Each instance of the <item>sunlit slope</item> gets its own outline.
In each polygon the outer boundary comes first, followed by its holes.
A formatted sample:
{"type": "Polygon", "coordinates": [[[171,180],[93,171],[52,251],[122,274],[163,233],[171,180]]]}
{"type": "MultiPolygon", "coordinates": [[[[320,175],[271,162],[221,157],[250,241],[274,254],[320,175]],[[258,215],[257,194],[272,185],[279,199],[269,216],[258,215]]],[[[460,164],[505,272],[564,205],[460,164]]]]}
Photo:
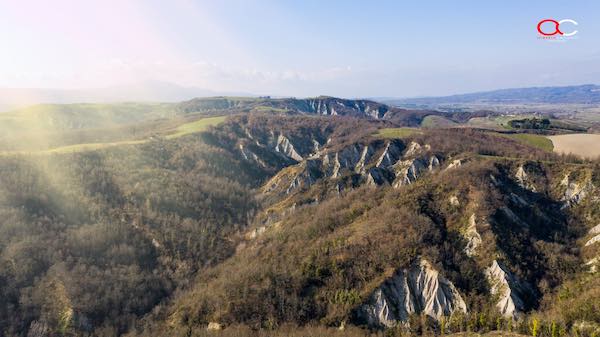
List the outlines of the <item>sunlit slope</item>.
{"type": "Polygon", "coordinates": [[[210,119],[200,122],[199,119],[234,114],[241,110],[230,107],[253,102],[253,99],[243,100],[239,98],[208,98],[195,100],[192,107],[189,102],[173,103],[124,103],[102,104],[85,103],[79,104],[42,104],[7,112],[0,113],[0,153],[10,153],[50,151],[79,151],[83,149],[93,149],[125,144],[138,144],[154,136],[163,136],[176,137],[199,131],[217,121],[210,119]]]}
{"type": "Polygon", "coordinates": [[[218,125],[223,122],[226,118],[226,116],[218,116],[216,117],[212,117],[204,118],[197,120],[193,122],[187,123],[181,125],[176,128],[174,133],[169,134],[165,137],[168,139],[171,139],[206,130],[210,126],[218,125]]]}
{"type": "Polygon", "coordinates": [[[540,149],[548,152],[552,151],[554,147],[553,142],[549,139],[541,135],[521,133],[519,134],[499,134],[505,137],[511,138],[520,142],[540,149]]]}
{"type": "Polygon", "coordinates": [[[0,155],[7,156],[7,155],[28,154],[43,154],[66,153],[74,153],[102,149],[115,146],[134,145],[146,143],[156,136],[162,136],[168,139],[172,139],[195,133],[204,131],[210,126],[214,126],[223,122],[227,118],[224,116],[219,116],[215,117],[211,117],[203,118],[190,122],[182,124],[173,129],[157,134],[145,139],[127,140],[109,142],[87,143],[75,144],[56,147],[48,149],[25,151],[0,151],[0,155]]]}
{"type": "Polygon", "coordinates": [[[232,112],[252,105],[256,105],[265,100],[260,100],[253,98],[231,97],[215,97],[213,98],[200,98],[188,101],[176,103],[160,103],[130,102],[103,104],[90,103],[70,104],[40,104],[5,112],[0,112],[0,130],[3,135],[19,134],[25,131],[30,132],[63,132],[69,130],[111,128],[159,119],[168,119],[178,116],[186,116],[200,113],[206,115],[223,115],[219,112],[227,111],[232,112]]]}
{"type": "Polygon", "coordinates": [[[403,127],[405,128],[388,128],[380,129],[375,136],[378,137],[392,139],[399,138],[399,139],[408,137],[416,133],[419,133],[419,130],[415,128],[409,128],[403,127]]]}
{"type": "Polygon", "coordinates": [[[174,104],[168,103],[133,103],[99,104],[86,103],[84,104],[41,104],[0,114],[0,124],[2,129],[6,129],[11,132],[18,132],[26,129],[47,131],[89,128],[113,127],[151,119],[168,117],[174,115],[174,104]]]}

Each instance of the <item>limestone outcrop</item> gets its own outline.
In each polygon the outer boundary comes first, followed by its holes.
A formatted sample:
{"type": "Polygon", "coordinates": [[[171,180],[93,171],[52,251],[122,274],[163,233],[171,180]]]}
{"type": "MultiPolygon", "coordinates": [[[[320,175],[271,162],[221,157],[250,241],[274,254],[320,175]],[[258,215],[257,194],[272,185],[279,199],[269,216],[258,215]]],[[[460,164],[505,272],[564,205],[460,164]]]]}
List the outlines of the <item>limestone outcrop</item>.
{"type": "Polygon", "coordinates": [[[600,243],[600,224],[599,224],[589,230],[588,235],[592,235],[593,237],[588,240],[585,245],[586,247],[589,246],[590,246],[596,243],[600,243]]]}
{"type": "Polygon", "coordinates": [[[494,260],[491,266],[486,269],[486,275],[491,286],[491,291],[492,295],[498,296],[497,306],[501,314],[506,317],[516,319],[525,308],[523,297],[528,290],[527,286],[496,260],[494,260]]]}
{"type": "Polygon", "coordinates": [[[476,250],[482,242],[481,236],[477,230],[476,223],[476,216],[474,213],[469,219],[469,223],[466,229],[464,236],[467,242],[464,251],[469,256],[473,256],[476,254],[476,250]]]}
{"type": "MultiPolygon", "coordinates": [[[[267,183],[268,191],[288,194],[302,187],[308,187],[321,178],[337,178],[347,175],[353,175],[356,182],[377,186],[387,184],[397,187],[414,183],[420,176],[441,166],[442,158],[430,153],[430,147],[413,142],[406,149],[402,142],[398,140],[383,141],[379,140],[366,144],[352,144],[336,151],[328,151],[326,147],[300,161],[293,170],[287,172],[295,172],[294,175],[277,176],[267,183]]],[[[291,143],[280,137],[278,143],[277,151],[294,160],[298,159],[291,143]]],[[[245,159],[252,156],[245,150],[245,159]]]]}
{"type": "Polygon", "coordinates": [[[284,135],[279,135],[277,139],[277,142],[275,147],[275,151],[282,153],[288,157],[293,159],[297,161],[301,161],[303,159],[301,155],[297,152],[294,146],[287,137],[283,136],[284,135]]]}
{"type": "Polygon", "coordinates": [[[535,185],[531,180],[523,165],[520,165],[515,173],[515,177],[519,186],[520,186],[524,189],[529,190],[533,192],[537,192],[535,185]]]}
{"type": "Polygon", "coordinates": [[[467,312],[466,304],[458,291],[452,283],[445,278],[425,260],[421,260],[408,269],[398,270],[393,276],[382,283],[371,295],[367,302],[358,308],[358,316],[370,326],[377,327],[391,327],[407,322],[409,315],[422,313],[436,319],[450,315],[456,311],[467,312]]]}
{"type": "Polygon", "coordinates": [[[565,202],[565,206],[571,206],[580,203],[590,192],[593,188],[591,182],[576,182],[571,180],[569,175],[567,174],[561,182],[561,186],[562,185],[566,187],[562,200],[565,202]]]}
{"type": "Polygon", "coordinates": [[[596,243],[600,243],[600,234],[598,234],[587,241],[585,245],[586,247],[589,246],[590,246],[596,243]]]}

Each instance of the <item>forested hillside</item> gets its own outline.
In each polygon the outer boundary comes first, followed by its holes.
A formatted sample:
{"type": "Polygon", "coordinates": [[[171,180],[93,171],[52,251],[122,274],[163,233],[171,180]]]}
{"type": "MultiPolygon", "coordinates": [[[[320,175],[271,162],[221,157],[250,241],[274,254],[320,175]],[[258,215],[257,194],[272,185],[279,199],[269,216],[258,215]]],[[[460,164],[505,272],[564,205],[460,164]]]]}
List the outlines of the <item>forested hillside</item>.
{"type": "Polygon", "coordinates": [[[3,302],[0,308],[2,330],[6,335],[23,334],[34,328],[58,333],[93,332],[103,335],[113,335],[125,332],[135,319],[150,311],[176,289],[185,285],[191,277],[207,266],[216,264],[231,255],[235,248],[226,237],[245,227],[257,206],[249,187],[251,183],[265,174],[259,170],[247,170],[239,159],[223,149],[208,145],[199,134],[174,141],[159,140],[139,146],[128,146],[70,155],[0,158],[1,215],[0,228],[0,276],[3,302]]]}
{"type": "Polygon", "coordinates": [[[384,142],[366,137],[351,143],[331,145],[317,150],[298,163],[283,170],[263,186],[261,193],[266,209],[246,232],[233,257],[199,276],[191,290],[176,298],[173,306],[151,317],[151,330],[141,330],[140,335],[193,331],[199,333],[211,322],[228,325],[244,324],[256,329],[271,329],[284,324],[342,326],[349,324],[379,328],[409,327],[414,332],[514,330],[533,335],[531,325],[535,324],[548,335],[580,333],[593,335],[600,299],[591,270],[595,270],[593,256],[598,253],[589,240],[600,215],[597,186],[600,182],[597,164],[551,155],[503,138],[476,131],[448,130],[417,134],[404,139],[384,142]],[[419,285],[396,288],[395,284],[404,273],[410,278],[433,278],[428,288],[419,290],[419,285]],[[583,282],[590,285],[589,291],[576,290],[583,282]],[[373,179],[378,169],[384,179],[373,179]],[[323,158],[334,160],[330,167],[323,158]],[[561,303],[571,303],[566,311],[561,303]]]}
{"type": "MultiPolygon", "coordinates": [[[[349,335],[386,334],[446,334],[451,332],[503,330],[543,336],[596,336],[600,322],[600,290],[597,276],[600,228],[600,170],[598,161],[558,155],[495,132],[466,128],[436,129],[399,129],[413,124],[432,112],[395,109],[368,101],[321,99],[217,99],[184,102],[177,106],[168,120],[148,120],[140,143],[69,152],[7,153],[0,155],[0,334],[8,336],[203,336],[210,329],[225,328],[222,334],[283,333],[293,327],[314,335],[342,327],[349,335]],[[178,124],[201,116],[230,116],[220,124],[173,134],[178,124]]],[[[80,132],[98,132],[84,127],[80,132]]]]}

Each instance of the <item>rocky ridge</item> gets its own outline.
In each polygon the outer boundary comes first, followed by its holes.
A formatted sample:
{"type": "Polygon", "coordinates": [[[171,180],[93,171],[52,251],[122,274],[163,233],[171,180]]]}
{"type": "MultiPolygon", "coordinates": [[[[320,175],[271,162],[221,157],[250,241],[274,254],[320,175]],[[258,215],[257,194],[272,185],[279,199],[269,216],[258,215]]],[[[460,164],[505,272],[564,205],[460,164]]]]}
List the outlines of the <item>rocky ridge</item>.
{"type": "MultiPolygon", "coordinates": [[[[432,171],[441,165],[443,159],[438,155],[432,153],[430,148],[413,142],[406,147],[402,141],[398,140],[383,141],[378,139],[366,144],[354,144],[338,150],[323,149],[310,155],[293,167],[287,169],[287,173],[294,174],[278,175],[265,184],[264,192],[273,193],[289,194],[302,188],[308,188],[318,180],[324,178],[336,179],[346,176],[354,176],[360,185],[364,183],[375,186],[387,184],[397,187],[414,183],[424,173],[432,171]]],[[[344,188],[339,183],[337,191],[344,188]]]]}

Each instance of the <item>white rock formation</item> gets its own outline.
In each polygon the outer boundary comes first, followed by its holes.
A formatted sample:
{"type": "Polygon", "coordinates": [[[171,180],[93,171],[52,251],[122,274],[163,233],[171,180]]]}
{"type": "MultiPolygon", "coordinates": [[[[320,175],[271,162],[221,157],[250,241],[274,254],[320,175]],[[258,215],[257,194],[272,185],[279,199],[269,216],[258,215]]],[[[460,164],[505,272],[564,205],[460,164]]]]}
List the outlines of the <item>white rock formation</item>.
{"type": "Polygon", "coordinates": [[[566,187],[562,200],[565,201],[565,205],[570,206],[578,203],[586,197],[593,187],[590,182],[583,184],[570,181],[570,177],[568,173],[561,182],[561,186],[562,185],[566,187]]]}
{"type": "Polygon", "coordinates": [[[585,245],[587,247],[600,242],[600,234],[598,234],[587,241],[585,245]]]}
{"type": "Polygon", "coordinates": [[[598,258],[593,258],[585,263],[584,266],[590,268],[587,270],[591,273],[595,273],[598,269],[598,265],[600,261],[599,262],[598,258]]]}
{"type": "Polygon", "coordinates": [[[412,183],[417,180],[420,175],[422,171],[426,169],[426,163],[419,159],[412,160],[408,160],[400,161],[394,165],[396,175],[396,179],[394,183],[394,187],[399,187],[404,185],[408,185],[412,183]]]}
{"type": "Polygon", "coordinates": [[[460,294],[453,284],[442,276],[426,260],[422,260],[411,268],[397,271],[394,276],[387,280],[374,291],[366,303],[361,306],[358,310],[359,315],[371,326],[390,327],[407,322],[410,314],[417,313],[422,313],[439,320],[442,316],[447,316],[456,311],[466,312],[466,305],[460,294]]]}
{"type": "Polygon", "coordinates": [[[317,140],[313,139],[312,138],[313,148],[313,153],[317,156],[320,150],[321,145],[317,140]]]}
{"type": "Polygon", "coordinates": [[[536,192],[536,188],[534,184],[530,181],[529,176],[526,172],[524,167],[522,164],[517,170],[515,177],[519,185],[520,186],[525,189],[532,191],[532,192],[536,192]]]}
{"type": "Polygon", "coordinates": [[[517,170],[515,176],[518,182],[522,183],[526,181],[528,177],[528,176],[524,169],[523,165],[521,165],[517,170]]]}
{"type": "Polygon", "coordinates": [[[359,173],[364,173],[365,165],[365,164],[371,156],[372,155],[372,151],[371,146],[367,145],[365,146],[364,146],[359,160],[355,167],[355,171],[359,173]]]}
{"type": "Polygon", "coordinates": [[[277,142],[275,148],[276,151],[282,153],[291,158],[297,161],[301,161],[303,159],[301,155],[297,152],[293,145],[289,140],[288,138],[282,135],[278,135],[277,142]]]}
{"type": "Polygon", "coordinates": [[[249,161],[253,161],[257,163],[262,167],[266,167],[266,164],[253,152],[245,148],[243,144],[239,144],[238,146],[241,153],[244,159],[249,161]]]}
{"type": "Polygon", "coordinates": [[[522,294],[527,291],[526,286],[512,274],[509,272],[495,260],[494,260],[491,266],[486,269],[486,275],[491,286],[491,293],[499,297],[497,304],[497,306],[501,314],[506,317],[516,319],[525,308],[522,294]]]}
{"type": "Polygon", "coordinates": [[[415,155],[416,154],[421,151],[421,145],[415,142],[411,142],[408,147],[405,153],[405,155],[406,157],[415,155]]]}
{"type": "Polygon", "coordinates": [[[386,181],[386,179],[383,174],[384,170],[377,168],[371,168],[366,175],[367,177],[367,184],[373,186],[378,186],[382,184],[386,181]]]}
{"type": "Polygon", "coordinates": [[[43,321],[33,321],[30,325],[28,332],[27,337],[46,337],[51,336],[50,332],[51,334],[50,328],[46,322],[46,321],[41,320],[43,321]]]}
{"type": "Polygon", "coordinates": [[[239,144],[239,149],[241,153],[245,160],[249,160],[249,156],[246,154],[243,144],[239,144]]]}
{"type": "Polygon", "coordinates": [[[597,225],[589,230],[588,234],[593,235],[600,234],[600,224],[597,225]]]}
{"type": "MultiPolygon", "coordinates": [[[[333,163],[333,170],[332,177],[338,177],[341,168],[347,168],[353,170],[357,165],[361,159],[364,150],[359,147],[359,145],[352,145],[352,146],[345,148],[341,151],[335,153],[333,163]]],[[[367,160],[366,156],[370,153],[365,153],[365,160],[367,160]]]]}
{"type": "Polygon", "coordinates": [[[377,160],[376,167],[387,167],[392,165],[400,158],[401,154],[401,150],[396,143],[392,142],[388,142],[384,150],[377,160]]]}
{"type": "Polygon", "coordinates": [[[474,213],[469,220],[469,224],[465,232],[465,239],[468,241],[464,249],[465,253],[469,256],[474,256],[476,253],[476,249],[482,242],[482,238],[477,230],[476,223],[476,217],[474,213]]]}
{"type": "Polygon", "coordinates": [[[450,205],[455,207],[460,206],[460,202],[457,196],[453,195],[454,196],[450,196],[449,201],[450,205]]]}
{"type": "Polygon", "coordinates": [[[222,324],[215,322],[210,322],[208,325],[207,330],[212,331],[218,331],[223,329],[223,328],[222,324]]]}
{"type": "Polygon", "coordinates": [[[318,178],[313,175],[313,173],[316,169],[317,171],[318,161],[312,160],[308,160],[300,163],[301,169],[299,173],[293,178],[289,186],[286,191],[286,195],[295,190],[302,187],[307,187],[315,183],[318,178]]]}
{"type": "Polygon", "coordinates": [[[251,133],[249,129],[247,128],[242,129],[244,130],[244,132],[248,138],[254,140],[254,138],[251,133]]]}
{"type": "Polygon", "coordinates": [[[462,166],[463,162],[461,159],[458,159],[454,160],[447,166],[445,170],[453,169],[462,166]]]}
{"type": "MultiPolygon", "coordinates": [[[[283,178],[279,175],[271,179],[265,186],[271,186],[264,191],[269,192],[288,193],[303,186],[307,187],[322,178],[338,178],[346,174],[357,174],[362,176],[362,181],[370,185],[380,185],[388,183],[396,187],[413,183],[426,171],[433,170],[441,165],[440,159],[434,155],[425,154],[407,159],[402,159],[403,145],[400,141],[389,141],[385,143],[377,142],[365,145],[357,144],[351,145],[334,152],[327,152],[323,149],[301,161],[290,172],[295,172],[283,178]]],[[[288,157],[295,158],[293,146],[280,136],[277,147],[279,152],[284,151],[288,157]]],[[[240,150],[245,158],[252,158],[251,153],[240,145],[240,150]]],[[[423,148],[418,144],[413,142],[412,149],[423,148]]]]}
{"type": "Polygon", "coordinates": [[[429,165],[428,167],[429,171],[431,171],[435,168],[439,167],[440,165],[440,160],[435,156],[431,156],[429,161],[429,165]]]}
{"type": "Polygon", "coordinates": [[[399,161],[393,165],[394,167],[396,178],[393,185],[394,187],[398,187],[411,184],[417,180],[421,176],[423,172],[428,170],[431,171],[440,165],[439,159],[435,156],[432,156],[428,158],[416,158],[411,160],[407,160],[399,161]]]}

